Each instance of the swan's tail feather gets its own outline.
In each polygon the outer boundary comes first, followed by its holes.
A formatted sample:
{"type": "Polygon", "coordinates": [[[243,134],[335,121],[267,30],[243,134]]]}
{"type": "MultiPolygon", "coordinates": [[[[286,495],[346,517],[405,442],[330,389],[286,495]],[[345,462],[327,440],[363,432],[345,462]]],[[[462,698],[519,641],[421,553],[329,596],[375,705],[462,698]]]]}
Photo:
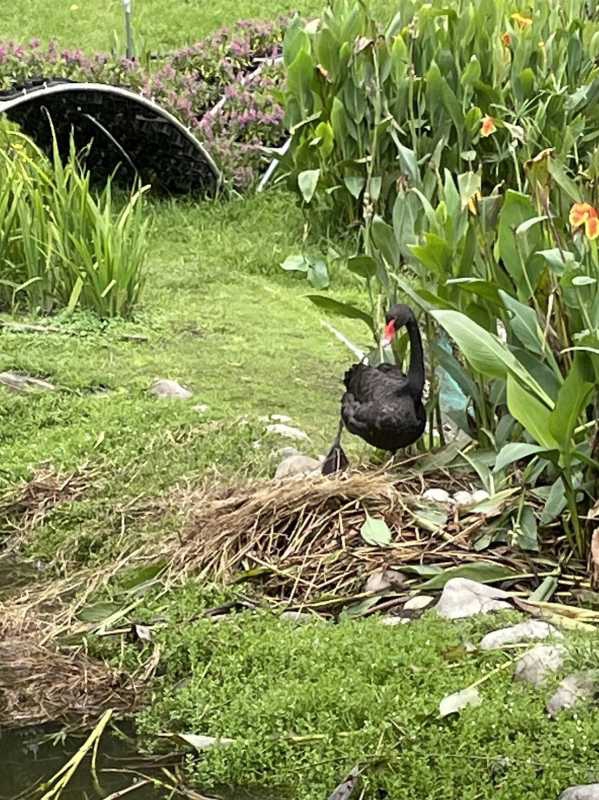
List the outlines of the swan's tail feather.
{"type": "Polygon", "coordinates": [[[340,444],[341,434],[343,430],[343,420],[340,420],[338,431],[334,441],[322,464],[321,473],[324,476],[347,470],[349,467],[349,461],[343,449],[340,444]]]}

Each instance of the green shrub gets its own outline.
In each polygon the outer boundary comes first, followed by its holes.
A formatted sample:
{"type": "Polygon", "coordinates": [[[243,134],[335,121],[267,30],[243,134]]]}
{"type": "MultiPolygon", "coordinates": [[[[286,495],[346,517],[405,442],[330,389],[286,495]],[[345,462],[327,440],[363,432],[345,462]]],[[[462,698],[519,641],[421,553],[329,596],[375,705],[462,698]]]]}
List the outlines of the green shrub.
{"type": "Polygon", "coordinates": [[[529,461],[519,479],[524,491],[512,499],[485,542],[508,539],[530,550],[539,548],[538,530],[562,517],[570,546],[583,557],[589,544],[580,517],[596,497],[596,389],[599,382],[599,213],[595,210],[599,157],[594,130],[599,74],[591,54],[597,43],[593,22],[584,19],[584,5],[575,1],[566,11],[543,2],[527,17],[508,2],[474,4],[465,0],[449,8],[435,2],[417,9],[405,1],[382,36],[361,6],[342,3],[326,12],[316,32],[296,26],[287,36],[289,118],[296,121],[291,177],[309,212],[318,210],[326,221],[354,220],[361,238],[360,252],[346,266],[364,285],[367,308],[348,307],[324,296],[311,297],[323,310],[364,320],[374,334],[374,359],[402,359],[403,341],[390,353],[381,352],[378,339],[383,308],[403,297],[424,312],[431,392],[428,404],[430,444],[436,424],[442,442],[441,409],[448,409],[453,421],[487,451],[473,463],[489,492],[508,489],[514,462],[529,461]],[[543,501],[543,511],[535,515],[534,504],[543,501]]]}
{"type": "Polygon", "coordinates": [[[596,146],[598,71],[593,58],[598,43],[583,0],[574,0],[565,7],[548,2],[536,3],[533,12],[522,12],[522,6],[512,0],[435,0],[427,4],[399,0],[395,17],[383,28],[356,0],[338,0],[326,8],[318,24],[297,22],[288,29],[283,50],[287,69],[286,114],[293,133],[293,146],[287,162],[290,186],[299,195],[315,225],[321,218],[338,228],[355,225],[377,213],[389,219],[397,192],[407,185],[420,189],[430,201],[436,198],[444,168],[455,174],[480,168],[483,192],[488,193],[498,184],[521,189],[524,163],[546,147],[554,147],[562,162],[587,163],[596,146]]]}
{"type": "Polygon", "coordinates": [[[113,197],[111,179],[97,192],[91,188],[89,175],[72,145],[68,161],[63,165],[56,149],[51,164],[30,141],[9,127],[2,131],[0,158],[0,305],[11,310],[24,307],[33,312],[47,312],[61,308],[91,310],[103,317],[129,317],[140,297],[147,254],[147,227],[142,202],[143,188],[117,203],[113,197]]]}

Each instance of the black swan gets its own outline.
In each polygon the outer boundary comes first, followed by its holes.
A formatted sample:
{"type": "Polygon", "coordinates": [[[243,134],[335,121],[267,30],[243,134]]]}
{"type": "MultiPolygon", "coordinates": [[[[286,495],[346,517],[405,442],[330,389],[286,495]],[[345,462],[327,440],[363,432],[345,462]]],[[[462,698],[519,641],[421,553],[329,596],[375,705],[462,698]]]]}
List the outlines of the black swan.
{"type": "Polygon", "coordinates": [[[410,307],[403,304],[395,304],[387,313],[382,345],[386,346],[391,342],[400,328],[406,326],[410,342],[410,364],[406,376],[398,366],[384,363],[374,367],[361,363],[355,364],[345,373],[344,382],[346,389],[342,399],[340,424],[336,438],[323,463],[322,474],[327,475],[347,468],[349,463],[340,445],[341,434],[344,427],[374,447],[394,453],[412,444],[422,436],[426,423],[426,415],[422,401],[425,374],[422,342],[416,319],[410,307]]]}

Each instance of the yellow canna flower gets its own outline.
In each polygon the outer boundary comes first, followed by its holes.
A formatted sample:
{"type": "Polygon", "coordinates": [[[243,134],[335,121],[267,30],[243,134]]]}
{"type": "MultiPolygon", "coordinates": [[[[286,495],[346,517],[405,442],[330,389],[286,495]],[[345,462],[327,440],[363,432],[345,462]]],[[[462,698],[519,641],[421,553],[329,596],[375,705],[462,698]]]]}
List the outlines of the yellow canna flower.
{"type": "Polygon", "coordinates": [[[524,16],[518,13],[511,14],[511,19],[516,23],[520,30],[524,30],[528,28],[532,25],[532,19],[524,16]]]}

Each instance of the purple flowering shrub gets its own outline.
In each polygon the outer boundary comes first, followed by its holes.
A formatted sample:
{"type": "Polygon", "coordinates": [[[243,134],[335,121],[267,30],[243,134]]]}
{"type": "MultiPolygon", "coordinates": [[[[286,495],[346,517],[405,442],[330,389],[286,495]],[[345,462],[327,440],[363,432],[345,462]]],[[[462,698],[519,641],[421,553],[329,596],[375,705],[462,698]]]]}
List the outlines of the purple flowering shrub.
{"type": "Polygon", "coordinates": [[[254,182],[264,164],[270,160],[260,148],[280,145],[284,141],[283,108],[276,98],[283,82],[282,66],[267,64],[257,76],[250,77],[262,60],[280,57],[285,19],[274,23],[241,21],[231,30],[224,28],[199,42],[162,57],[147,59],[145,63],[103,54],[86,55],[82,50],[60,50],[53,41],[44,49],[36,39],[24,46],[10,42],[0,43],[0,90],[6,90],[31,78],[62,78],[124,86],[152,99],[172,113],[194,132],[217,161],[224,173],[238,189],[246,189],[254,182]],[[214,114],[208,113],[224,95],[226,100],[214,114]]]}

